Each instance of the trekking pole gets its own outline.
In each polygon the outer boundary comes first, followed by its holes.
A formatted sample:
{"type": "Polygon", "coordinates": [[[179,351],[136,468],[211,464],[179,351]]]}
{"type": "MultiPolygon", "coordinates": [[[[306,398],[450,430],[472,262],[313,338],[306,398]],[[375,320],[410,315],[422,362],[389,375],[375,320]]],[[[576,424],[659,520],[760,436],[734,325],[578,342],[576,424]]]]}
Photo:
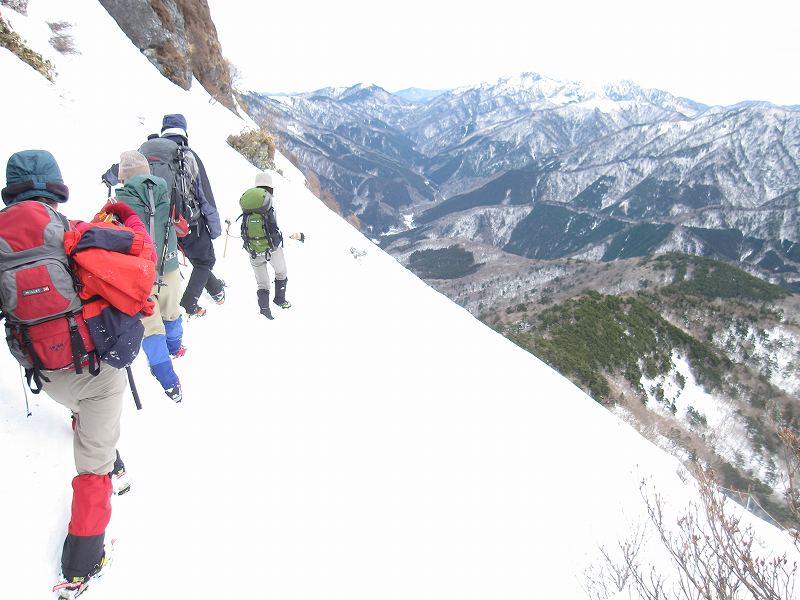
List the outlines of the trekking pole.
{"type": "Polygon", "coordinates": [[[224,246],[223,257],[226,257],[227,247],[229,235],[229,230],[231,223],[229,219],[226,219],[225,222],[226,226],[225,235],[225,241],[224,246]]]}
{"type": "Polygon", "coordinates": [[[135,383],[132,372],[131,367],[127,366],[126,368],[128,379],[129,384],[137,410],[141,410],[142,406],[135,383]]]}
{"type": "Polygon", "coordinates": [[[26,417],[32,416],[29,406],[27,391],[25,384],[25,377],[23,368],[20,364],[21,378],[22,386],[25,399],[26,411],[26,417]]]}

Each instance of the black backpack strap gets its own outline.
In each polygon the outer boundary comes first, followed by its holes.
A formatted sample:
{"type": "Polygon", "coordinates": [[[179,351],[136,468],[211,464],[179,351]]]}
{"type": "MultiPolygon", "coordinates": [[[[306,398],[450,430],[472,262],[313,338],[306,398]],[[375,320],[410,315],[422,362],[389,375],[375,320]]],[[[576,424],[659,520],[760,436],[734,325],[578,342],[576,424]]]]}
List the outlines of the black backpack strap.
{"type": "Polygon", "coordinates": [[[81,364],[83,358],[87,353],[84,343],[79,331],[77,321],[74,315],[68,315],[67,320],[69,325],[70,337],[70,341],[72,350],[73,366],[76,374],[82,374],[83,370],[81,364]]]}
{"type": "Polygon", "coordinates": [[[23,350],[27,352],[31,359],[32,367],[25,369],[27,383],[33,394],[37,394],[41,392],[42,388],[42,381],[49,382],[49,380],[43,373],[44,367],[40,358],[34,349],[33,343],[31,339],[28,326],[24,325],[19,325],[19,332],[22,339],[23,350]],[[32,382],[36,384],[36,389],[31,384],[32,382]]]}
{"type": "MultiPolygon", "coordinates": [[[[72,323],[70,323],[71,342],[73,349],[73,360],[75,360],[76,346],[81,357],[86,356],[89,364],[87,369],[92,376],[97,376],[100,371],[100,356],[96,349],[87,352],[85,346],[77,328],[77,322],[75,322],[76,327],[74,332],[72,328],[72,323]]],[[[102,299],[100,295],[95,295],[89,298],[80,300],[83,306],[102,299]]],[[[82,313],[82,310],[74,314],[82,313]]],[[[80,372],[76,370],[76,373],[80,372]]]]}
{"type": "Polygon", "coordinates": [[[96,349],[88,353],[87,357],[89,362],[88,368],[90,375],[95,376],[99,375],[100,369],[100,358],[98,353],[96,349]]]}
{"type": "Polygon", "coordinates": [[[72,349],[74,370],[76,374],[80,374],[84,371],[81,363],[84,357],[87,357],[89,363],[88,368],[89,373],[93,376],[97,376],[100,371],[99,357],[95,348],[92,352],[87,351],[79,330],[74,314],[67,317],[70,329],[70,337],[72,349]]]}
{"type": "Polygon", "coordinates": [[[153,194],[154,184],[151,180],[147,180],[145,183],[147,189],[148,203],[146,209],[149,215],[149,227],[148,232],[152,240],[155,233],[155,217],[156,209],[154,196],[153,194]]]}
{"type": "MultiPolygon", "coordinates": [[[[156,244],[155,231],[156,207],[153,191],[154,187],[154,184],[151,180],[147,180],[145,183],[147,191],[147,197],[148,203],[145,208],[149,215],[149,225],[148,232],[153,243],[156,244]]],[[[156,266],[157,270],[157,283],[159,293],[162,284],[163,268],[163,258],[165,253],[163,250],[161,254],[157,259],[158,261],[156,266]]],[[[167,227],[169,223],[169,218],[168,220],[167,227]]]]}
{"type": "Polygon", "coordinates": [[[29,388],[33,394],[39,394],[42,390],[42,378],[47,381],[50,381],[45,377],[44,377],[40,370],[37,370],[33,368],[25,369],[25,377],[29,388]],[[33,383],[37,386],[35,389],[32,383],[33,383]]]}

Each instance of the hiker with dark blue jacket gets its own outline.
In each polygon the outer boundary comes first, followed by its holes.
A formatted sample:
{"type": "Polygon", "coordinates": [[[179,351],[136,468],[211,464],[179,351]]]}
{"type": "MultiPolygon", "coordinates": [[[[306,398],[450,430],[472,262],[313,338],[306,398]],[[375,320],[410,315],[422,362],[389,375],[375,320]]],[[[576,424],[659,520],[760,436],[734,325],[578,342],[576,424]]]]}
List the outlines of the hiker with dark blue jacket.
{"type": "MultiPolygon", "coordinates": [[[[212,272],[216,259],[212,241],[221,235],[222,229],[213,194],[204,165],[194,150],[189,149],[186,155],[194,160],[188,160],[191,185],[200,207],[201,214],[199,219],[191,225],[188,235],[178,241],[186,257],[192,265],[192,271],[180,303],[189,317],[203,316],[206,311],[197,304],[204,288],[217,304],[223,304],[225,297],[224,282],[216,277],[212,272]],[[196,163],[196,171],[191,166],[192,162],[196,163]]],[[[180,145],[188,146],[187,121],[182,114],[166,114],[162,122],[161,137],[171,140],[180,145]]]]}

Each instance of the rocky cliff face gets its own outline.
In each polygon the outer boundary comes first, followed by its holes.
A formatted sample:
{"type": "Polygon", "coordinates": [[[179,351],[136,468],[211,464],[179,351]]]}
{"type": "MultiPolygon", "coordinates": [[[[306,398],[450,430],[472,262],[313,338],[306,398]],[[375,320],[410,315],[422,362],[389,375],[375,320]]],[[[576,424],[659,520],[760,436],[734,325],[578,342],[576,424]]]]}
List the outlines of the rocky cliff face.
{"type": "Polygon", "coordinates": [[[99,0],[102,5],[116,21],[122,30],[163,75],[184,89],[189,89],[194,76],[210,94],[226,107],[233,109],[234,103],[228,62],[223,58],[215,27],[211,19],[209,7],[205,0],[99,0]]]}

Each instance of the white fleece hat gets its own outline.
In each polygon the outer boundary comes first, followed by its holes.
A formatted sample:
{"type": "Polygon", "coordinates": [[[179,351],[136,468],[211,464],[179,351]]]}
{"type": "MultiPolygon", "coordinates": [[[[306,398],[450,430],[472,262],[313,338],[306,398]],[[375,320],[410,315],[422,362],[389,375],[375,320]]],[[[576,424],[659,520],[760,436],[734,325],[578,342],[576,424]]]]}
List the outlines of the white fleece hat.
{"type": "Polygon", "coordinates": [[[264,171],[257,174],[255,180],[255,187],[265,187],[274,188],[272,176],[269,171],[264,171]]]}

